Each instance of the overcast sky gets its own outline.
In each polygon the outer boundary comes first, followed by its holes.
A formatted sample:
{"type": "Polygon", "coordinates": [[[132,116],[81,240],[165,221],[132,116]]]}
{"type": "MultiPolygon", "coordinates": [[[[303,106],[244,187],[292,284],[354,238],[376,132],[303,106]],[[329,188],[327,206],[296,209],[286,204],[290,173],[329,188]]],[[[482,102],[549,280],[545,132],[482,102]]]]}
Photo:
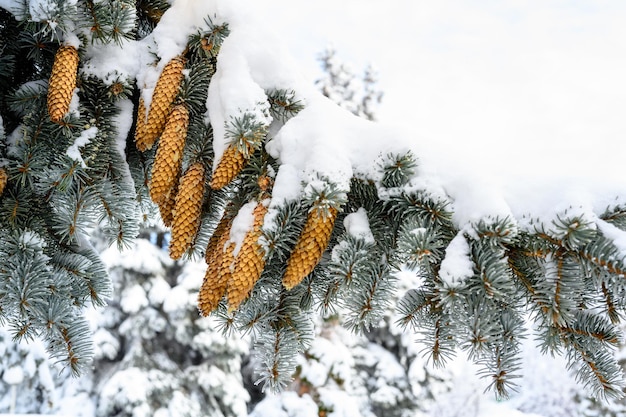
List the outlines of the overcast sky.
{"type": "Polygon", "coordinates": [[[286,45],[302,63],[304,71],[315,78],[316,56],[331,42],[341,57],[359,69],[370,63],[377,66],[385,96],[379,117],[384,122],[407,125],[417,140],[432,142],[447,154],[442,169],[465,169],[469,166],[489,165],[492,173],[510,176],[533,167],[534,175],[596,176],[599,170],[607,171],[626,180],[624,158],[626,151],[626,0],[565,1],[545,0],[526,1],[516,0],[391,0],[383,2],[370,0],[268,0],[276,31],[284,35],[286,45]]]}

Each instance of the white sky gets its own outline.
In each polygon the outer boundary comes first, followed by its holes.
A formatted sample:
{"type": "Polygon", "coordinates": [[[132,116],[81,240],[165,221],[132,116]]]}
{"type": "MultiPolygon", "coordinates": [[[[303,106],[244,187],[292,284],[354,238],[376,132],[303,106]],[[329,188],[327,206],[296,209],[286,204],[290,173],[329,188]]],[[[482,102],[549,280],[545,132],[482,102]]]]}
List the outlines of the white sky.
{"type": "Polygon", "coordinates": [[[382,122],[404,125],[414,132],[416,140],[427,141],[442,153],[441,166],[443,170],[475,170],[479,165],[487,175],[512,177],[522,172],[521,178],[544,175],[597,178],[599,173],[609,172],[626,183],[624,160],[626,151],[626,0],[577,1],[573,0],[435,0],[391,0],[383,2],[371,0],[272,0],[268,6],[276,30],[313,80],[317,74],[316,56],[331,42],[341,58],[352,63],[357,71],[370,62],[377,66],[385,95],[379,118],[382,122]]]}

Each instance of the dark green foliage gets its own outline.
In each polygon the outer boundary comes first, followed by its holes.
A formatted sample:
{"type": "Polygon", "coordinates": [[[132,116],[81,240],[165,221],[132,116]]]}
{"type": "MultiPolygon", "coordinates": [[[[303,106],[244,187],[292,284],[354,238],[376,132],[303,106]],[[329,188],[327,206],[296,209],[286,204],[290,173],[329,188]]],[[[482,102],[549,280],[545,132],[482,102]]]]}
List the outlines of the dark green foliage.
{"type": "MultiPolygon", "coordinates": [[[[88,235],[97,225],[102,227],[110,241],[123,246],[138,233],[138,216],[134,190],[125,156],[119,153],[118,141],[126,142],[126,132],[118,132],[116,117],[121,113],[116,103],[129,95],[132,82],[118,79],[114,84],[120,85],[112,94],[112,86],[94,77],[81,78],[78,111],[72,111],[58,124],[50,122],[46,110],[47,80],[58,43],[57,37],[88,3],[80,3],[78,8],[72,8],[68,2],[59,1],[50,19],[43,23],[25,20],[19,24],[2,11],[3,41],[15,38],[15,42],[5,46],[7,61],[16,64],[5,66],[0,71],[3,78],[0,109],[3,123],[12,135],[12,141],[3,141],[3,155],[9,180],[0,202],[0,227],[3,231],[2,256],[2,318],[12,323],[16,338],[40,337],[47,341],[51,356],[64,363],[75,373],[89,365],[92,351],[89,329],[83,317],[83,309],[91,305],[102,306],[110,293],[110,283],[101,261],[88,242],[88,235]]],[[[117,35],[129,37],[134,27],[134,3],[98,4],[100,15],[117,20],[110,26],[103,25],[104,42],[114,41],[117,35]]]]}
{"type": "Polygon", "coordinates": [[[278,89],[267,92],[268,100],[270,107],[270,113],[273,118],[284,123],[295,115],[304,108],[304,106],[301,100],[297,98],[295,91],[291,90],[278,89]]]}
{"type": "Polygon", "coordinates": [[[415,169],[417,165],[415,158],[410,151],[406,155],[388,155],[387,160],[383,165],[384,174],[381,185],[386,188],[400,187],[406,184],[415,173],[415,169]]]}
{"type": "Polygon", "coordinates": [[[86,0],[81,3],[79,20],[91,34],[91,42],[112,43],[121,44],[124,39],[134,39],[135,35],[135,0],[112,0],[98,1],[86,0]]]}

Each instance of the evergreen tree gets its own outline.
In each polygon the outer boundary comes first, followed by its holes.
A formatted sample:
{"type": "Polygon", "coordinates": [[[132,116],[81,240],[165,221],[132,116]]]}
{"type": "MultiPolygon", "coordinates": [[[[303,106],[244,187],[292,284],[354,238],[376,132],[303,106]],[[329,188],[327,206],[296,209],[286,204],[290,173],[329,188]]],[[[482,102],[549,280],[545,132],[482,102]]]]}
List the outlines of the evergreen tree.
{"type": "Polygon", "coordinates": [[[383,92],[377,87],[378,76],[371,64],[367,66],[361,76],[357,76],[349,65],[338,58],[335,48],[329,47],[319,57],[323,73],[322,77],[316,81],[316,85],[324,95],[342,107],[354,114],[372,121],[376,120],[376,113],[378,105],[382,102],[383,92]]]}
{"type": "Polygon", "coordinates": [[[138,239],[133,247],[120,255],[113,248],[102,254],[112,277],[115,296],[108,305],[98,316],[94,338],[97,346],[92,376],[93,384],[91,390],[97,416],[135,416],[139,415],[170,416],[245,416],[249,396],[243,385],[241,370],[242,357],[248,352],[249,341],[236,337],[225,338],[213,319],[200,317],[197,312],[196,302],[197,294],[204,272],[201,265],[194,263],[180,264],[171,260],[164,251],[146,240],[138,239]]]}
{"type": "Polygon", "coordinates": [[[299,353],[309,348],[314,337],[314,311],[344,310],[346,327],[365,332],[383,318],[397,284],[393,273],[403,267],[414,271],[421,281],[399,301],[400,325],[419,334],[433,363],[442,365],[460,349],[468,353],[497,395],[508,395],[519,372],[521,340],[526,336],[525,319],[529,310],[544,351],[563,354],[585,384],[599,396],[621,396],[622,373],[613,353],[622,336],[619,325],[626,302],[622,284],[625,273],[623,239],[626,222],[624,199],[555,209],[552,213],[518,218],[505,211],[476,216],[458,211],[459,205],[421,168],[414,144],[379,126],[347,115],[306,90],[268,41],[260,47],[255,20],[244,12],[246,2],[131,0],[4,1],[0,13],[0,112],[4,129],[0,151],[6,180],[0,202],[0,317],[9,323],[14,338],[42,338],[51,356],[63,361],[72,372],[80,374],[93,359],[94,351],[84,313],[88,305],[102,306],[112,287],[101,260],[86,238],[94,227],[101,226],[112,243],[126,247],[138,233],[140,218],[158,210],[165,225],[172,227],[171,257],[204,257],[208,265],[199,296],[201,313],[213,313],[225,329],[251,332],[257,344],[260,384],[277,390],[291,382],[299,353]]]}
{"type": "Polygon", "coordinates": [[[61,394],[57,387],[68,375],[62,375],[50,368],[47,354],[45,348],[41,342],[36,341],[28,345],[14,343],[8,330],[0,328],[0,367],[1,371],[0,396],[0,413],[21,413],[46,414],[50,411],[54,411],[58,407],[61,394]]]}

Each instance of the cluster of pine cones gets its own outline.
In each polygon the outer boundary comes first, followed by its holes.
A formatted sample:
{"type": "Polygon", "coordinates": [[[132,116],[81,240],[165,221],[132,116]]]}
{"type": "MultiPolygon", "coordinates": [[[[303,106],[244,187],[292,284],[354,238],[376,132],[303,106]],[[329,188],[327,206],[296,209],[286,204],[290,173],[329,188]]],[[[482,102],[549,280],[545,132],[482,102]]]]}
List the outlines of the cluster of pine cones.
{"type": "MultiPolygon", "coordinates": [[[[182,73],[185,63],[183,57],[176,57],[165,66],[157,82],[147,116],[142,98],[139,104],[135,138],[138,149],[145,151],[153,146],[157,138],[160,138],[153,166],[150,187],[150,196],[159,207],[164,223],[172,228],[170,255],[173,259],[179,259],[192,245],[199,227],[205,186],[205,171],[202,162],[193,163],[181,178],[182,160],[190,114],[184,104],[172,105],[183,77],[182,73]]],[[[253,223],[239,247],[231,241],[230,230],[235,216],[227,209],[207,244],[205,260],[208,266],[199,295],[198,302],[200,312],[205,316],[216,309],[222,297],[227,296],[229,309],[234,310],[245,300],[260,277],[265,265],[265,252],[259,241],[262,234],[263,221],[268,209],[269,198],[255,203],[253,210],[253,223]]],[[[330,213],[322,213],[321,209],[313,209],[309,214],[305,227],[288,263],[283,282],[287,290],[301,282],[316,266],[328,244],[337,214],[337,209],[330,209],[330,213]]],[[[228,145],[211,177],[210,187],[216,191],[229,184],[241,171],[254,151],[252,144],[244,143],[247,149],[241,150],[234,144],[228,145]]],[[[265,197],[269,196],[269,181],[258,181],[265,197]]]]}
{"type": "MultiPolygon", "coordinates": [[[[139,104],[135,135],[136,147],[145,152],[160,138],[153,165],[150,183],[150,197],[158,205],[164,224],[171,227],[170,258],[179,259],[193,244],[200,225],[203,200],[206,185],[204,164],[200,161],[191,164],[182,176],[182,162],[189,121],[189,111],[184,104],[173,104],[182,81],[185,59],[179,55],[166,64],[157,82],[147,116],[143,98],[139,104]]],[[[262,221],[268,207],[260,202],[255,210],[255,220],[253,229],[246,237],[236,259],[233,252],[235,244],[229,243],[231,218],[225,216],[214,233],[206,250],[208,268],[199,298],[200,308],[204,315],[215,309],[221,298],[227,293],[230,307],[234,309],[246,298],[263,270],[264,262],[263,252],[258,242],[261,232],[262,221]]],[[[220,189],[229,183],[242,170],[247,158],[234,147],[229,147],[221,159],[210,183],[211,188],[220,189]]]]}
{"type": "MultiPolygon", "coordinates": [[[[163,69],[156,84],[149,109],[140,98],[136,121],[135,142],[138,149],[142,152],[152,148],[160,137],[149,184],[151,199],[158,205],[164,224],[171,228],[170,255],[173,259],[179,259],[194,243],[200,224],[206,184],[205,164],[201,161],[193,162],[183,174],[183,155],[189,122],[189,111],[185,104],[174,104],[184,75],[185,60],[183,56],[177,56],[168,62],[163,69]]],[[[226,296],[230,310],[236,310],[248,296],[261,275],[265,265],[265,252],[258,240],[262,234],[263,219],[268,210],[269,198],[255,203],[253,210],[253,224],[238,249],[229,236],[234,217],[227,209],[208,243],[206,250],[207,269],[198,299],[199,310],[204,316],[216,309],[222,297],[226,296]]],[[[314,207],[310,212],[300,237],[288,261],[282,284],[289,290],[297,285],[314,269],[328,245],[338,211],[334,208],[324,210],[314,207]]],[[[48,92],[48,111],[52,122],[60,123],[67,113],[76,83],[79,59],[76,48],[66,45],[60,47],[55,57],[48,92]]],[[[248,149],[239,149],[234,143],[227,147],[211,177],[210,188],[217,190],[229,184],[241,171],[254,151],[252,145],[244,144],[248,149]]],[[[261,187],[265,192],[264,196],[269,197],[268,180],[261,187]]],[[[0,185],[6,184],[6,173],[0,172],[0,185]]]]}

